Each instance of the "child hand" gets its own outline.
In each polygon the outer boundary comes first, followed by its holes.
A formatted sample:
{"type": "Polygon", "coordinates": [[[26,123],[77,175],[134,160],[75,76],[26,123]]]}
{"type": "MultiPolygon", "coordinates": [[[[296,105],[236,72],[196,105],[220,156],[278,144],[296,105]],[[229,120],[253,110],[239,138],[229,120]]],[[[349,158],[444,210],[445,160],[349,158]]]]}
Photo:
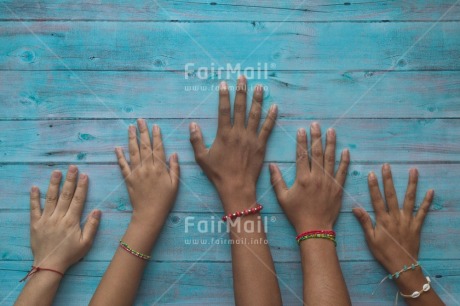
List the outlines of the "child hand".
{"type": "Polygon", "coordinates": [[[130,164],[126,161],[122,148],[116,148],[116,153],[121,171],[125,180],[133,209],[132,220],[148,227],[156,226],[164,223],[169,212],[172,207],[178,190],[179,180],[179,167],[177,155],[174,153],[169,159],[169,170],[165,158],[165,154],[162,141],[160,129],[156,124],[153,128],[153,150],[146,121],[142,119],[138,119],[138,125],[140,133],[140,139],[138,145],[136,126],[129,126],[129,144],[130,164]]]}
{"type": "Polygon", "coordinates": [[[409,180],[402,210],[399,206],[394,187],[390,166],[386,163],[382,168],[382,172],[384,191],[386,202],[386,206],[379,189],[378,181],[374,173],[371,172],[368,177],[368,182],[371,199],[375,212],[376,222],[374,227],[369,215],[363,208],[354,208],[353,212],[361,224],[364,232],[367,243],[374,257],[385,267],[388,272],[393,273],[400,270],[404,265],[408,266],[417,261],[420,243],[420,236],[422,225],[434,196],[434,190],[428,190],[424,199],[416,215],[413,214],[415,203],[418,174],[417,169],[411,169],[409,175],[409,180]]]}
{"type": "Polygon", "coordinates": [[[31,190],[30,196],[31,212],[30,210],[31,230],[31,246],[34,258],[34,266],[45,268],[53,269],[63,273],[72,265],[77,262],[87,254],[91,247],[98,227],[101,214],[99,210],[92,211],[87,220],[82,231],[80,225],[81,217],[88,189],[88,176],[82,173],[78,178],[78,170],[76,166],[70,166],[67,175],[60,197],[59,194],[59,188],[62,176],[61,171],[53,171],[46,197],[45,206],[42,213],[40,202],[40,192],[38,188],[34,186],[31,190]]]}
{"type": "Polygon", "coordinates": [[[311,126],[311,145],[312,147],[311,166],[309,162],[307,143],[307,137],[305,129],[299,129],[297,136],[297,145],[296,178],[292,187],[288,189],[279,169],[275,164],[270,164],[271,179],[277,198],[288,218],[298,233],[304,232],[310,230],[328,230],[332,228],[339,214],[341,205],[343,188],[345,181],[350,158],[348,149],[342,152],[341,161],[337,172],[334,177],[336,139],[336,135],[334,129],[329,129],[327,135],[327,142],[324,155],[321,140],[321,132],[319,124],[313,123],[311,126]]]}
{"type": "Polygon", "coordinates": [[[215,141],[209,149],[205,147],[202,134],[199,127],[195,122],[190,124],[190,140],[194,150],[196,160],[216,188],[222,201],[225,211],[230,212],[247,208],[249,202],[255,204],[256,184],[263,164],[266,148],[266,144],[276,120],[277,112],[276,105],[272,106],[260,131],[258,129],[261,116],[263,96],[263,89],[260,85],[256,87],[253,96],[251,109],[249,115],[248,122],[246,127],[246,108],[247,88],[246,79],[242,76],[238,79],[237,90],[234,105],[234,121],[232,126],[231,121],[230,103],[228,87],[225,82],[220,83],[219,100],[218,129],[215,141]]]}

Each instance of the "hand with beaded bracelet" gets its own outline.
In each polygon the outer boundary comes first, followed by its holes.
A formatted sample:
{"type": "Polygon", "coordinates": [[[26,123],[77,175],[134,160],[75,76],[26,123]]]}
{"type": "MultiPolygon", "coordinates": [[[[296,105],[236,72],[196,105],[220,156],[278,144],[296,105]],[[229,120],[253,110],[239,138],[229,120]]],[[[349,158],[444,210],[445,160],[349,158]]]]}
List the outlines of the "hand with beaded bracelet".
{"type": "Polygon", "coordinates": [[[304,305],[351,305],[350,299],[337,256],[336,247],[335,233],[332,229],[340,211],[344,184],[350,159],[348,149],[342,152],[340,164],[336,173],[335,166],[336,134],[332,128],[327,131],[326,144],[324,154],[321,139],[321,130],[318,123],[313,123],[310,128],[311,142],[311,156],[308,155],[307,135],[305,129],[299,129],[297,135],[297,144],[296,177],[294,184],[288,189],[279,169],[275,164],[270,164],[271,180],[278,200],[287,217],[297,232],[297,241],[300,247],[303,275],[303,291],[304,305]]]}
{"type": "Polygon", "coordinates": [[[30,194],[30,242],[34,260],[32,268],[22,280],[27,282],[14,305],[51,305],[55,296],[61,280],[68,268],[79,261],[87,254],[91,247],[97,231],[101,215],[100,210],[93,210],[87,217],[85,227],[81,228],[80,223],[88,189],[89,180],[86,174],[78,174],[77,166],[71,165],[68,170],[61,194],[59,196],[59,188],[62,178],[62,173],[56,170],[52,174],[43,211],[40,202],[40,192],[37,186],[32,187],[30,194]]]}
{"type": "MultiPolygon", "coordinates": [[[[263,90],[262,86],[256,86],[253,95],[250,115],[246,119],[247,81],[243,76],[238,78],[234,107],[233,125],[231,119],[229,90],[225,81],[220,84],[219,99],[218,128],[216,137],[212,145],[208,150],[205,146],[200,128],[195,122],[190,124],[190,138],[197,162],[217,189],[225,214],[224,219],[230,227],[230,239],[243,241],[266,241],[265,231],[256,229],[252,232],[245,232],[244,225],[251,223],[257,228],[263,228],[259,212],[263,208],[257,203],[256,192],[256,184],[262,168],[268,139],[274,125],[277,114],[276,105],[271,106],[267,113],[267,116],[259,131],[259,125],[262,112],[263,90]]],[[[269,247],[266,243],[255,244],[251,243],[235,243],[231,245],[234,289],[236,305],[281,305],[282,301],[275,270],[269,247]]]]}
{"type": "Polygon", "coordinates": [[[380,191],[376,175],[372,171],[368,177],[368,183],[371,200],[375,213],[375,226],[368,213],[360,206],[352,210],[362,226],[368,246],[376,259],[389,273],[385,278],[395,281],[401,294],[405,299],[406,303],[411,306],[420,305],[435,306],[444,304],[430,285],[430,279],[424,276],[423,265],[418,263],[418,256],[420,245],[420,238],[422,226],[434,196],[434,190],[428,190],[417,212],[414,214],[418,174],[417,169],[411,169],[409,173],[409,180],[402,208],[399,207],[390,167],[388,164],[383,164],[382,171],[384,198],[380,191]]]}
{"type": "Polygon", "coordinates": [[[169,159],[169,167],[166,160],[159,126],[154,125],[152,133],[153,137],[153,143],[145,120],[138,118],[139,137],[135,125],[128,128],[130,162],[128,163],[121,148],[116,148],[116,154],[122,175],[125,181],[133,209],[131,220],[125,233],[118,245],[116,252],[91,301],[90,305],[133,305],[143,272],[147,265],[150,254],[176,198],[179,184],[179,167],[177,154],[173,154],[169,159]]]}

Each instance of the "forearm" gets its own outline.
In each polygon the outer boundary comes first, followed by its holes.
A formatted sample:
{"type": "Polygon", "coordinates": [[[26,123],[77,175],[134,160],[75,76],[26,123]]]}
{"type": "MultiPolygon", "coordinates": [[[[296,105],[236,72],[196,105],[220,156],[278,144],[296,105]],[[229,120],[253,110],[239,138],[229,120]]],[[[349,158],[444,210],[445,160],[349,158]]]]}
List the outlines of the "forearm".
{"type": "MultiPolygon", "coordinates": [[[[422,292],[423,285],[427,283],[427,280],[423,274],[423,272],[420,268],[416,268],[414,271],[410,271],[400,274],[399,278],[395,280],[398,287],[399,291],[406,295],[409,295],[416,291],[422,292]]],[[[419,297],[414,299],[412,298],[404,298],[408,306],[438,306],[445,305],[433,289],[432,284],[430,284],[431,288],[429,291],[421,293],[419,297]]]]}
{"type": "Polygon", "coordinates": [[[309,239],[301,242],[300,245],[303,276],[303,296],[305,305],[320,305],[324,306],[333,305],[351,305],[349,294],[344,280],[335,247],[333,242],[325,239],[309,239]]]}
{"type": "Polygon", "coordinates": [[[32,275],[27,282],[16,302],[14,306],[19,306],[36,305],[41,306],[52,305],[55,296],[61,280],[62,276],[56,273],[48,271],[41,271],[32,275]]]}
{"type": "MultiPolygon", "coordinates": [[[[93,297],[91,301],[90,305],[133,305],[135,300],[136,294],[145,268],[148,262],[129,253],[120,247],[118,247],[116,252],[93,297]]],[[[163,223],[161,222],[148,226],[133,219],[130,224],[122,240],[128,244],[132,249],[146,255],[150,254],[157,238],[161,230],[163,223]]]]}
{"type": "MultiPolygon", "coordinates": [[[[230,237],[233,243],[231,249],[232,257],[233,279],[236,305],[282,305],[281,296],[273,261],[268,243],[261,216],[257,213],[235,219],[236,224],[230,227],[230,237]]],[[[255,202],[255,192],[252,200],[242,201],[247,204],[240,207],[250,208],[255,202]]]]}

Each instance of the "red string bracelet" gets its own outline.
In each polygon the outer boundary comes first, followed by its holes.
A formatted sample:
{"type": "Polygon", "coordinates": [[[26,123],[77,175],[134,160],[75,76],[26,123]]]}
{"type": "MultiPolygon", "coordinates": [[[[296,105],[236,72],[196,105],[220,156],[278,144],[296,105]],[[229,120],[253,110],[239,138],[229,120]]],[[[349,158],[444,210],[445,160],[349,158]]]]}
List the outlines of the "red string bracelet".
{"type": "Polygon", "coordinates": [[[56,273],[62,276],[63,278],[64,274],[56,270],[46,268],[42,268],[37,266],[32,266],[32,268],[23,279],[22,279],[18,282],[24,282],[24,281],[29,279],[32,275],[41,271],[48,271],[56,273]]]}
{"type": "Polygon", "coordinates": [[[310,231],[307,231],[300,234],[296,236],[296,240],[297,240],[303,236],[311,235],[316,234],[324,234],[336,236],[336,235],[335,231],[331,230],[314,230],[310,231]]]}
{"type": "Polygon", "coordinates": [[[252,214],[254,214],[262,210],[263,208],[264,207],[260,204],[257,204],[257,206],[253,208],[242,210],[244,211],[238,211],[234,213],[231,213],[222,217],[222,219],[225,223],[229,218],[232,219],[232,220],[242,216],[246,216],[252,214]]]}

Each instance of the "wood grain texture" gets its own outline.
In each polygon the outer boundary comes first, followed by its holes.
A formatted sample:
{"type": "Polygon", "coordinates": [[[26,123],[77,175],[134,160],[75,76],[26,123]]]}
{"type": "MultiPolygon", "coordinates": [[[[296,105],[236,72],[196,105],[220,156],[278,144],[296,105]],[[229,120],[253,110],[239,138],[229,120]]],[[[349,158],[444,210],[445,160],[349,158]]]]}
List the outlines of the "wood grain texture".
{"type": "MultiPolygon", "coordinates": [[[[57,71],[5,71],[0,74],[0,100],[2,104],[1,119],[112,118],[135,118],[145,116],[159,118],[216,118],[217,88],[220,80],[202,80],[198,78],[187,79],[183,73],[143,72],[106,72],[84,71],[73,72],[57,71]]],[[[296,118],[311,119],[338,118],[347,111],[345,118],[460,118],[460,72],[456,71],[387,72],[371,71],[307,72],[293,72],[273,71],[268,74],[268,79],[257,79],[249,81],[249,92],[259,83],[265,86],[265,108],[274,103],[278,103],[282,108],[280,118],[296,118]]],[[[229,86],[235,86],[235,80],[229,80],[229,86]]]]}
{"type": "MultiPolygon", "coordinates": [[[[238,72],[228,73],[227,63],[233,68],[239,63],[245,68],[267,64],[267,73],[250,80],[250,86],[260,83],[266,86],[264,111],[273,103],[278,103],[280,118],[269,143],[265,162],[278,162],[289,185],[295,178],[295,131],[318,119],[324,130],[333,124],[338,134],[338,150],[349,147],[352,155],[342,210],[337,224],[339,257],[354,305],[392,305],[396,288],[388,281],[371,296],[385,272],[373,259],[368,250],[360,227],[349,210],[358,203],[372,212],[366,182],[368,171],[380,172],[381,163],[391,162],[398,196],[403,198],[409,168],[416,167],[420,170],[418,202],[429,187],[436,190],[435,199],[423,230],[420,258],[437,291],[448,305],[460,305],[460,217],[458,183],[460,168],[460,61],[460,6],[455,0],[375,1],[285,1],[263,0],[250,3],[241,0],[141,1],[0,0],[0,241],[0,306],[13,304],[22,287],[18,282],[30,267],[28,190],[35,183],[45,192],[51,171],[76,164],[91,177],[91,187],[84,215],[97,206],[103,211],[102,225],[93,248],[83,261],[69,271],[58,293],[56,305],[80,305],[88,303],[114,252],[131,215],[131,207],[113,152],[115,146],[127,144],[127,126],[141,116],[161,125],[168,154],[178,151],[182,168],[182,182],[176,204],[169,217],[144,277],[136,305],[234,305],[232,288],[230,246],[224,244],[227,233],[199,232],[219,219],[223,212],[216,192],[194,160],[188,137],[188,123],[193,120],[201,124],[207,145],[213,142],[216,127],[217,85],[221,79],[228,79],[233,86],[238,72]],[[222,72],[203,75],[200,67],[214,68],[225,67],[222,72]]],[[[281,210],[270,186],[268,170],[265,163],[258,185],[257,193],[265,207],[263,211],[285,305],[300,305],[301,271],[294,231],[281,210]]]]}
{"type": "Polygon", "coordinates": [[[289,1],[264,0],[250,3],[241,0],[233,1],[224,0],[208,1],[199,0],[189,1],[129,1],[125,2],[89,0],[81,1],[77,3],[69,0],[53,1],[24,0],[20,1],[3,1],[3,3],[9,7],[0,11],[0,19],[9,20],[23,19],[28,20],[34,19],[45,20],[131,20],[207,21],[211,20],[216,21],[228,20],[239,21],[319,21],[325,22],[340,21],[392,21],[399,20],[436,21],[444,15],[444,20],[460,20],[460,6],[454,6],[455,0],[445,0],[429,1],[425,0],[407,1],[326,1],[322,0],[306,1],[297,0],[289,1]]]}
{"type": "Polygon", "coordinates": [[[186,64],[193,63],[193,68],[206,67],[226,67],[229,63],[233,69],[239,62],[242,69],[249,67],[257,69],[259,63],[268,65],[270,70],[426,70],[460,70],[460,41],[458,37],[459,22],[449,22],[430,24],[416,22],[390,23],[260,23],[255,26],[249,22],[208,23],[132,22],[0,22],[0,70],[137,70],[160,71],[173,70],[183,72],[186,64]]]}
{"type": "MultiPolygon", "coordinates": [[[[173,213],[169,216],[152,256],[155,260],[168,261],[193,261],[197,260],[220,261],[230,261],[231,257],[225,223],[220,220],[222,214],[219,208],[218,212],[210,210],[202,213],[173,213]],[[213,245],[212,251],[205,251],[213,245]]],[[[421,250],[419,256],[419,260],[436,259],[457,259],[460,240],[460,213],[447,213],[434,211],[430,213],[425,221],[422,234],[421,250]],[[439,228],[443,228],[443,239],[439,239],[439,228]]],[[[28,243],[29,231],[29,212],[2,212],[3,219],[9,221],[0,226],[0,239],[4,245],[0,253],[0,259],[20,261],[33,259],[28,243]]],[[[267,235],[274,259],[279,262],[300,262],[298,246],[294,238],[297,234],[283,214],[265,214],[261,215],[266,218],[267,235]]],[[[368,249],[360,225],[352,213],[341,213],[335,227],[338,242],[337,251],[340,260],[372,260],[373,258],[368,249]]],[[[85,257],[89,260],[110,260],[120,238],[123,234],[130,220],[131,212],[118,213],[103,212],[101,224],[93,248],[85,257]]]]}
{"type": "MultiPolygon", "coordinates": [[[[432,210],[449,213],[460,213],[460,194],[456,192],[458,174],[460,170],[460,164],[393,164],[392,171],[398,197],[402,203],[407,185],[408,171],[410,167],[416,167],[420,172],[417,194],[417,201],[421,202],[427,190],[431,188],[435,190],[435,196],[432,206],[432,210]]],[[[36,184],[40,189],[43,204],[50,175],[53,170],[60,170],[66,173],[67,165],[19,164],[0,165],[0,193],[2,197],[0,204],[0,212],[5,211],[17,212],[21,211],[29,212],[29,188],[36,184]]],[[[79,170],[83,173],[87,173],[90,178],[90,187],[85,210],[85,214],[97,207],[105,212],[131,212],[131,207],[128,195],[117,164],[79,164],[79,170]]],[[[196,164],[186,165],[181,165],[181,183],[177,199],[172,212],[177,213],[203,213],[211,211],[218,214],[223,214],[220,200],[214,188],[200,168],[196,164]]],[[[367,176],[370,171],[375,171],[380,178],[380,164],[362,164],[352,163],[349,169],[345,188],[342,212],[350,212],[354,205],[360,205],[369,211],[373,211],[369,196],[367,184],[367,176]]],[[[257,187],[258,201],[264,204],[264,213],[283,213],[271,188],[268,165],[264,165],[257,187]]],[[[292,185],[295,177],[295,163],[281,163],[280,168],[288,185],[292,185]]]]}
{"type": "MultiPolygon", "coordinates": [[[[352,158],[355,162],[421,162],[456,162],[460,161],[460,145],[457,141],[460,129],[460,120],[456,119],[365,119],[361,120],[349,119],[338,120],[320,120],[324,132],[331,125],[336,129],[338,137],[337,147],[339,152],[347,147],[351,150],[352,158]]],[[[127,125],[136,120],[64,120],[42,121],[0,121],[1,162],[73,162],[115,162],[114,146],[127,146],[127,125]]],[[[295,137],[297,129],[303,127],[307,128],[312,121],[302,120],[279,120],[270,138],[265,161],[293,162],[295,155],[295,137]]],[[[191,119],[168,119],[148,120],[149,126],[154,122],[161,127],[167,154],[178,152],[181,162],[193,162],[194,158],[190,143],[188,126],[191,119]]],[[[211,145],[216,134],[216,119],[201,119],[196,121],[200,124],[206,144],[211,145]]],[[[280,104],[280,113],[284,108],[280,104]]]]}
{"type": "MultiPolygon", "coordinates": [[[[139,292],[136,305],[165,305],[234,305],[232,283],[231,264],[201,261],[194,264],[190,263],[152,262],[147,266],[139,292]]],[[[387,306],[392,304],[397,289],[391,282],[384,282],[372,297],[372,293],[386,272],[374,261],[365,261],[355,262],[341,262],[347,284],[354,305],[367,306],[387,306]]],[[[105,261],[93,262],[83,261],[67,272],[56,300],[56,305],[80,306],[88,303],[109,262],[105,261]]],[[[457,305],[460,292],[460,264],[459,260],[443,261],[424,261],[425,273],[431,276],[433,286],[448,305],[457,305]]],[[[276,263],[275,266],[280,284],[284,305],[299,305],[298,297],[302,296],[300,263],[276,263]]],[[[16,281],[25,275],[31,264],[29,261],[15,262],[13,267],[11,262],[5,261],[0,261],[0,282],[6,295],[0,299],[0,304],[11,305],[19,293],[23,285],[16,281]]],[[[401,299],[399,305],[405,305],[401,299]]]]}

